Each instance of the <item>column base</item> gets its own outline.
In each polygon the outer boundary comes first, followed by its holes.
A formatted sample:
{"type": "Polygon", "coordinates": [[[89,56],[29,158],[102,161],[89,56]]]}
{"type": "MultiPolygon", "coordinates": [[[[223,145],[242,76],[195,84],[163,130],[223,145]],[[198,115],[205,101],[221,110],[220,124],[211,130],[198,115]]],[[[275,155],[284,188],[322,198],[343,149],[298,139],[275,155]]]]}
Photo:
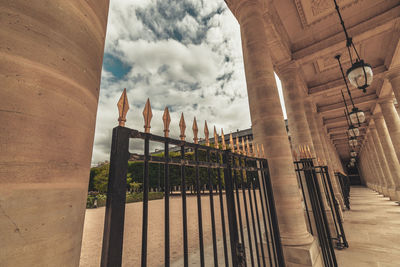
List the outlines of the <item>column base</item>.
{"type": "Polygon", "coordinates": [[[394,200],[398,200],[398,194],[397,196],[396,192],[394,188],[390,188],[386,190],[388,190],[388,196],[390,199],[391,200],[396,201],[394,200]]]}
{"type": "Polygon", "coordinates": [[[317,267],[323,267],[323,261],[318,241],[315,238],[312,243],[307,245],[295,246],[291,246],[283,245],[285,258],[285,262],[287,267],[312,267],[310,266],[317,267]]]}
{"type": "Polygon", "coordinates": [[[384,196],[389,197],[390,195],[389,196],[389,192],[388,188],[384,187],[381,187],[381,191],[384,196]]]}

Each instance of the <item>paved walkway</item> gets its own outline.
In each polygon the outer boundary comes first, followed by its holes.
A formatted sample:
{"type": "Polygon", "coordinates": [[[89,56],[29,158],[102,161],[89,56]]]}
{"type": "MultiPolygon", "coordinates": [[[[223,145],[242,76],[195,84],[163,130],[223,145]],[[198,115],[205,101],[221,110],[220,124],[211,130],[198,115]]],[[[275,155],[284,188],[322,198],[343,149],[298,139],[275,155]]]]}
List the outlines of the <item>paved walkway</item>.
{"type": "Polygon", "coordinates": [[[339,267],[400,267],[400,206],[394,202],[372,190],[364,187],[352,187],[350,201],[352,210],[344,212],[344,227],[349,244],[349,248],[341,251],[335,250],[339,267]]]}

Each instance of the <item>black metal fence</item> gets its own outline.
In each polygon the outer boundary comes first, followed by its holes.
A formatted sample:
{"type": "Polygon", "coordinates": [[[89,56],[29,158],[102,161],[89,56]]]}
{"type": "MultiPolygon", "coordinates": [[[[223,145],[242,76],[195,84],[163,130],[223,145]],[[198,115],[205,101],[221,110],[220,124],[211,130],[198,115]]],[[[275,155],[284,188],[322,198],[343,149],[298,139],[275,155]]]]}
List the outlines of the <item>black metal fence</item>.
{"type": "Polygon", "coordinates": [[[350,178],[347,176],[339,172],[335,172],[335,175],[340,184],[341,190],[342,195],[344,200],[344,203],[347,209],[350,210],[350,184],[351,186],[350,178]]]}
{"type": "Polygon", "coordinates": [[[307,157],[294,162],[299,184],[301,188],[306,211],[307,219],[311,234],[319,236],[318,237],[325,267],[337,266],[337,263],[333,244],[336,244],[336,247],[340,249],[348,246],[340,215],[339,206],[335,197],[327,166],[314,166],[313,159],[307,157]],[[332,219],[333,227],[329,226],[328,215],[332,219]],[[334,228],[334,231],[331,232],[330,228],[334,228]],[[324,190],[320,187],[322,186],[324,190]]]}
{"type": "MultiPolygon", "coordinates": [[[[113,131],[105,220],[102,251],[101,266],[117,267],[121,266],[123,246],[125,215],[126,185],[128,161],[143,161],[143,195],[141,253],[141,266],[148,266],[149,185],[149,165],[154,163],[163,165],[164,180],[161,189],[164,193],[164,266],[171,266],[171,235],[170,231],[171,219],[170,215],[171,183],[173,177],[176,182],[177,178],[170,175],[171,168],[179,168],[179,182],[173,186],[181,192],[174,192],[175,197],[181,197],[182,219],[182,239],[179,243],[184,266],[189,266],[189,256],[192,261],[188,245],[188,231],[188,208],[197,210],[197,219],[198,257],[196,266],[205,266],[206,260],[212,259],[213,266],[285,266],[267,160],[225,150],[141,132],[127,128],[118,126],[113,131]],[[205,247],[208,240],[204,240],[204,222],[203,213],[204,197],[209,198],[210,222],[212,241],[212,253],[206,254],[205,247]],[[187,207],[188,182],[194,185],[194,190],[197,203],[196,207],[187,207]],[[164,145],[164,151],[158,156],[149,154],[150,142],[160,143],[164,145]],[[143,147],[143,153],[129,153],[129,144],[132,139],[139,140],[143,143],[135,147],[137,149],[143,147]],[[174,157],[170,156],[169,146],[180,146],[180,156],[174,157]],[[222,242],[218,242],[217,230],[219,222],[222,230],[222,242]],[[214,197],[219,198],[219,205],[215,205],[214,197]],[[206,188],[206,195],[200,192],[206,188]],[[216,220],[216,216],[220,216],[220,220],[216,220]]],[[[138,240],[125,240],[125,242],[138,242],[138,240]]]]}

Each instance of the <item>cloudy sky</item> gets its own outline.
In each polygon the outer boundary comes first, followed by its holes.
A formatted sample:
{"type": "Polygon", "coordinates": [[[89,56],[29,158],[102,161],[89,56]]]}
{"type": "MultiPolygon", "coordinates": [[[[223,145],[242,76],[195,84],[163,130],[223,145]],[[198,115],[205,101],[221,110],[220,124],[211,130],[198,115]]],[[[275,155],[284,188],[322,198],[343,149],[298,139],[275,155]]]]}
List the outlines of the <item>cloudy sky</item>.
{"type": "Polygon", "coordinates": [[[162,116],[165,106],[169,107],[171,114],[170,137],[179,137],[179,118],[183,111],[186,120],[188,141],[192,139],[191,125],[195,115],[199,126],[199,137],[203,137],[204,120],[207,120],[210,131],[214,125],[219,129],[223,128],[225,133],[251,127],[242,54],[239,25],[222,0],[211,1],[201,0],[112,0],[110,6],[98,110],[92,164],[109,159],[112,128],[117,125],[118,111],[116,105],[123,89],[127,89],[130,108],[125,126],[143,131],[143,120],[142,113],[146,100],[150,98],[153,114],[151,133],[163,135],[162,116]]]}

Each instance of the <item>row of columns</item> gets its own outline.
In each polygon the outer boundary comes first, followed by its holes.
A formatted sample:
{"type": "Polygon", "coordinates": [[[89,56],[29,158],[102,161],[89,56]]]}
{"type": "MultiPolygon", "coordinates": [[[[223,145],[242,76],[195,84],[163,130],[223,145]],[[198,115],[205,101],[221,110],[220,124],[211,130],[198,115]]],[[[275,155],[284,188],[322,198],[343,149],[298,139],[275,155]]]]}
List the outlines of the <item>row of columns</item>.
{"type": "MultiPolygon", "coordinates": [[[[400,200],[400,117],[394,105],[393,97],[389,97],[379,99],[377,106],[376,112],[373,116],[370,122],[364,143],[360,152],[359,161],[359,168],[367,184],[367,186],[389,197],[393,200],[400,200]]],[[[400,96],[400,73],[396,77],[392,74],[389,78],[395,96],[400,96]]]]}
{"type": "Polygon", "coordinates": [[[317,113],[312,100],[307,97],[305,84],[298,73],[298,67],[294,61],[275,68],[282,82],[289,129],[291,136],[291,146],[289,142],[274,76],[274,69],[268,45],[269,39],[264,24],[264,7],[259,1],[227,1],[228,4],[240,25],[246,79],[253,134],[256,142],[264,145],[269,164],[282,242],[286,260],[288,266],[322,266],[322,259],[317,241],[308,231],[305,219],[302,198],[294,169],[292,149],[297,150],[300,145],[309,147],[313,158],[319,158],[328,165],[335,195],[343,208],[343,200],[333,171],[343,171],[338,155],[327,134],[321,118],[317,113]]]}

